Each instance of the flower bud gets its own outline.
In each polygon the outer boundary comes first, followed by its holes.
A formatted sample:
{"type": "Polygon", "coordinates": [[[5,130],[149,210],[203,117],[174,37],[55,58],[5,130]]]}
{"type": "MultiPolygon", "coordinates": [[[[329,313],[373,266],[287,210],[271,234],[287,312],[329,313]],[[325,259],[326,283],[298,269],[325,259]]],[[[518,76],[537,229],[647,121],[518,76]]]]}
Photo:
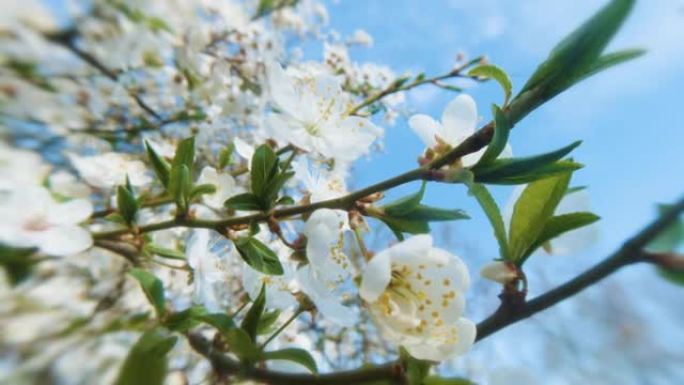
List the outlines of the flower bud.
{"type": "Polygon", "coordinates": [[[510,262],[497,261],[486,264],[481,270],[480,275],[484,278],[503,284],[511,283],[512,282],[519,277],[518,271],[516,267],[510,262]]]}

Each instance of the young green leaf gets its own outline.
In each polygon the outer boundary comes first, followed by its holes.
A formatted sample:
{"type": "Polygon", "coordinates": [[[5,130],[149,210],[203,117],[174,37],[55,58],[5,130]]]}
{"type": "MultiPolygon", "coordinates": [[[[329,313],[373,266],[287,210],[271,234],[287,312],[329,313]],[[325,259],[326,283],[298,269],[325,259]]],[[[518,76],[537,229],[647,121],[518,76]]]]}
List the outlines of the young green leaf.
{"type": "Polygon", "coordinates": [[[162,282],[152,274],[144,270],[137,268],[133,268],[128,273],[138,281],[148,300],[154,307],[158,318],[162,318],[165,313],[165,295],[162,282]]]}
{"type": "Polygon", "coordinates": [[[236,210],[253,211],[257,211],[262,210],[261,203],[259,199],[255,194],[251,193],[243,193],[231,197],[224,202],[224,206],[236,210]]]}
{"type": "Polygon", "coordinates": [[[199,185],[193,186],[190,192],[190,199],[192,199],[199,196],[207,194],[211,194],[215,193],[217,189],[215,185],[211,184],[203,184],[199,185]]]}
{"type": "Polygon", "coordinates": [[[283,275],[283,268],[276,254],[265,245],[254,237],[249,236],[247,237],[238,238],[235,242],[236,247],[243,260],[250,266],[256,270],[265,274],[274,275],[283,275]]]}
{"type": "Polygon", "coordinates": [[[427,361],[417,359],[411,356],[403,346],[400,349],[400,358],[406,370],[407,385],[422,385],[430,370],[431,364],[427,361]]]}
{"type": "Polygon", "coordinates": [[[575,212],[551,217],[547,222],[542,232],[534,242],[522,256],[522,262],[533,253],[537,249],[542,246],[547,242],[565,233],[591,224],[599,220],[601,217],[589,212],[575,212]]]}
{"type": "Polygon", "coordinates": [[[171,171],[168,189],[169,194],[172,196],[180,212],[185,212],[187,210],[192,188],[192,182],[189,168],[184,164],[173,167],[171,171]]]}
{"type": "Polygon", "coordinates": [[[154,329],[144,333],[133,346],[129,352],[119,372],[115,385],[162,385],[165,379],[167,368],[167,355],[176,343],[177,337],[170,336],[161,329],[154,329]]]}
{"type": "Polygon", "coordinates": [[[387,215],[392,216],[401,216],[409,212],[414,210],[420,203],[423,198],[425,191],[427,182],[423,181],[420,188],[418,192],[392,202],[388,204],[381,207],[387,215]]]}
{"type": "Polygon", "coordinates": [[[471,69],[468,73],[469,76],[473,76],[481,78],[493,79],[499,83],[504,92],[505,98],[503,105],[506,106],[509,102],[512,91],[512,83],[507,73],[500,68],[494,65],[490,64],[482,64],[471,69]]]}
{"type": "Polygon", "coordinates": [[[176,168],[184,164],[188,169],[188,170],[192,171],[194,164],[195,151],[194,144],[194,137],[190,137],[183,140],[177,145],[176,150],[172,164],[172,168],[176,168]]]}
{"type": "Polygon", "coordinates": [[[160,246],[153,243],[148,243],[142,248],[146,253],[151,254],[157,255],[164,258],[179,260],[186,260],[186,256],[183,252],[173,249],[165,248],[160,246]]]}
{"type": "Polygon", "coordinates": [[[469,187],[469,194],[475,197],[485,213],[493,229],[495,237],[498,243],[501,258],[508,260],[510,257],[508,242],[506,234],[506,229],[498,205],[484,185],[480,184],[471,184],[469,187]]]}
{"type": "Polygon", "coordinates": [[[169,330],[181,332],[185,332],[194,327],[203,320],[200,318],[208,313],[205,308],[201,306],[194,306],[179,312],[174,312],[166,317],[164,324],[169,330]]]}
{"type": "Polygon", "coordinates": [[[563,91],[580,79],[584,78],[584,74],[591,72],[599,57],[618,30],[635,4],[635,0],[613,0],[581,26],[560,42],[551,52],[547,60],[540,65],[522,89],[520,94],[537,87],[544,88],[548,99],[563,91]]]}
{"type": "Polygon", "coordinates": [[[387,225],[397,238],[399,241],[404,240],[403,233],[416,234],[425,234],[430,232],[429,222],[422,220],[414,220],[391,217],[382,217],[378,218],[387,225]]]}
{"type": "Polygon", "coordinates": [[[548,222],[566,191],[572,174],[567,173],[533,182],[527,186],[515,204],[511,221],[508,241],[511,260],[520,264],[526,252],[539,238],[548,222]]]}
{"type": "Polygon", "coordinates": [[[401,218],[412,220],[421,220],[429,222],[435,222],[467,219],[471,218],[462,210],[458,209],[443,209],[420,204],[410,212],[402,216],[401,218]]]}
{"type": "Polygon", "coordinates": [[[250,308],[244,318],[241,324],[241,328],[246,332],[252,342],[255,344],[256,340],[259,323],[265,308],[266,294],[266,285],[263,283],[258,296],[253,302],[250,308]]]}
{"type": "Polygon", "coordinates": [[[495,125],[493,138],[487,147],[484,153],[478,162],[478,165],[484,166],[494,161],[501,153],[507,144],[510,130],[511,130],[512,126],[507,117],[498,106],[494,105],[492,107],[495,125]]]}
{"type": "Polygon", "coordinates": [[[589,67],[586,73],[582,74],[582,77],[576,81],[576,82],[608,69],[615,66],[640,57],[644,55],[646,51],[642,49],[626,49],[601,56],[589,67]]]}
{"type": "Polygon", "coordinates": [[[658,271],[661,276],[668,281],[679,286],[684,287],[684,271],[680,270],[670,269],[659,267],[658,271]]]}
{"type": "Polygon", "coordinates": [[[271,183],[272,183],[278,171],[278,160],[277,156],[270,146],[265,144],[258,147],[253,154],[251,161],[251,188],[253,193],[258,197],[263,200],[271,183]]]}
{"type": "Polygon", "coordinates": [[[485,175],[477,178],[478,182],[489,184],[502,185],[515,185],[526,184],[553,176],[570,172],[570,173],[582,168],[585,165],[569,160],[561,160],[533,170],[525,173],[508,176],[485,175]]]}
{"type": "Polygon", "coordinates": [[[149,160],[152,165],[156,175],[164,187],[168,186],[170,175],[170,171],[171,167],[163,158],[158,155],[147,141],[145,141],[145,145],[149,160]]]}
{"type": "Polygon", "coordinates": [[[219,170],[223,169],[230,164],[231,159],[233,153],[235,149],[235,145],[231,142],[230,144],[221,150],[219,157],[219,170]]]}
{"type": "Polygon", "coordinates": [[[275,309],[273,310],[264,312],[261,317],[258,324],[257,330],[257,334],[261,335],[269,333],[277,320],[281,313],[279,309],[275,309]]]}
{"type": "Polygon", "coordinates": [[[242,361],[251,362],[255,361],[259,358],[260,354],[259,350],[246,331],[240,328],[231,328],[224,335],[229,347],[230,351],[236,354],[242,361]]]}
{"type": "Polygon", "coordinates": [[[221,313],[210,313],[208,314],[203,314],[196,316],[197,320],[205,323],[212,326],[216,329],[223,334],[227,333],[231,328],[235,328],[235,324],[232,318],[225,314],[221,313]]]}
{"type": "Polygon", "coordinates": [[[139,205],[132,191],[125,187],[120,185],[121,186],[117,186],[117,194],[116,198],[117,202],[117,207],[119,212],[127,225],[130,226],[134,224],[137,220],[137,216],[139,208],[139,205]]]}
{"type": "Polygon", "coordinates": [[[460,378],[454,377],[449,378],[436,376],[427,376],[423,381],[423,385],[477,385],[476,383],[464,378],[460,378]]]}
{"type": "MultiPolygon", "coordinates": [[[[677,250],[684,242],[684,219],[680,216],[676,221],[663,231],[653,240],[647,245],[646,249],[650,252],[660,253],[665,252],[672,252],[677,250]]],[[[661,204],[658,208],[659,214],[663,215],[669,210],[671,206],[666,204],[661,204]]]]}
{"type": "Polygon", "coordinates": [[[297,363],[305,367],[311,372],[315,374],[318,373],[317,364],[309,352],[303,349],[295,348],[286,348],[286,349],[264,352],[261,357],[265,360],[285,360],[297,363]]]}
{"type": "Polygon", "coordinates": [[[581,141],[577,141],[569,145],[554,151],[547,153],[530,157],[518,158],[497,159],[485,165],[480,166],[479,164],[473,167],[472,170],[475,175],[475,181],[481,183],[496,183],[498,179],[503,179],[533,173],[538,170],[547,167],[567,155],[581,144],[581,141]]]}

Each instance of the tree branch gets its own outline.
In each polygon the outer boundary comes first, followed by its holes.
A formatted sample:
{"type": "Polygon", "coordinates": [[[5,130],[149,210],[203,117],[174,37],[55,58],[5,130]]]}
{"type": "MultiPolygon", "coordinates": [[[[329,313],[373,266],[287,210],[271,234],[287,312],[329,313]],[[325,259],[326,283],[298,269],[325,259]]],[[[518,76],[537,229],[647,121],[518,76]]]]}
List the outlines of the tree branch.
{"type": "Polygon", "coordinates": [[[502,306],[492,315],[477,325],[477,341],[481,340],[498,331],[512,324],[529,317],[554,305],[576,294],[620,269],[632,263],[650,261],[649,254],[644,253],[643,249],[659,234],[674,222],[684,211],[684,196],[665,213],[623,244],[624,245],[605,260],[562,285],[543,294],[519,306],[512,307],[502,306]]]}
{"type": "Polygon", "coordinates": [[[188,340],[195,351],[209,359],[215,371],[222,376],[237,376],[274,385],[289,385],[293,384],[304,385],[339,385],[358,384],[379,381],[390,381],[394,383],[402,383],[404,379],[404,370],[400,362],[391,362],[375,367],[324,374],[313,374],[280,372],[257,368],[246,368],[239,362],[214,349],[210,341],[198,334],[191,333],[187,335],[188,340]]]}

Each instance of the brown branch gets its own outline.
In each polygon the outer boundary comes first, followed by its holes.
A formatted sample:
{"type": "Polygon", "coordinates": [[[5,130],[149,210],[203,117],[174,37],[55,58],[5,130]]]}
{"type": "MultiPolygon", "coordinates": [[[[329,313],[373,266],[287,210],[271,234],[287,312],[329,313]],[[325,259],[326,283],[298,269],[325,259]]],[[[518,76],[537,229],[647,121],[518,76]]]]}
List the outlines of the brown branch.
{"type": "Polygon", "coordinates": [[[623,244],[623,246],[603,261],[562,285],[518,306],[502,306],[492,315],[477,325],[477,341],[481,340],[498,331],[512,324],[529,317],[554,305],[576,294],[610,275],[625,266],[638,262],[657,262],[652,259],[652,255],[643,252],[643,248],[647,246],[654,238],[679,218],[684,209],[684,196],[665,213],[623,244]]]}

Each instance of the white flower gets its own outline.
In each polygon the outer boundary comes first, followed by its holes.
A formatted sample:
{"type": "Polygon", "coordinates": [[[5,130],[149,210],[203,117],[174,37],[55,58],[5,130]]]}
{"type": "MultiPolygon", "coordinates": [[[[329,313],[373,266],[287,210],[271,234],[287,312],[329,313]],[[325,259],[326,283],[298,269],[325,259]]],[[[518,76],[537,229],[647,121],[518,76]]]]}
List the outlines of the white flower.
{"type": "Polygon", "coordinates": [[[316,272],[311,265],[307,265],[297,270],[296,277],[301,289],[311,300],[315,305],[318,311],[329,321],[344,327],[351,327],[357,324],[358,318],[353,309],[342,304],[344,297],[340,292],[340,285],[331,286],[321,277],[316,272]]]}
{"type": "Polygon", "coordinates": [[[388,339],[399,345],[403,345],[413,357],[426,360],[441,361],[465,353],[474,342],[476,331],[475,326],[471,321],[461,317],[465,304],[464,293],[469,285],[469,275],[466,267],[461,259],[445,250],[433,247],[431,235],[417,235],[378,253],[368,264],[363,274],[360,290],[360,295],[368,304],[370,312],[381,333],[388,339]]]}
{"type": "MultiPolygon", "coordinates": [[[[441,119],[441,123],[436,121],[432,117],[423,114],[413,115],[409,120],[409,125],[425,144],[429,148],[436,148],[440,143],[445,144],[453,148],[457,146],[475,132],[478,121],[478,117],[476,104],[472,97],[465,94],[461,94],[453,99],[444,110],[441,119]]],[[[484,153],[486,148],[484,148],[479,151],[462,157],[462,163],[465,168],[476,164],[484,153]]],[[[500,156],[501,157],[510,157],[512,152],[508,144],[500,156]]]]}
{"type": "Polygon", "coordinates": [[[310,263],[297,271],[297,279],[303,292],[313,301],[319,311],[329,320],[340,325],[348,327],[356,323],[357,317],[350,308],[342,305],[342,297],[339,291],[341,286],[351,274],[351,268],[349,260],[343,252],[343,243],[344,231],[348,230],[347,215],[343,210],[319,209],[314,212],[307,221],[303,232],[307,238],[306,255],[310,263]]]}
{"type": "Polygon", "coordinates": [[[278,111],[267,115],[266,125],[272,136],[278,141],[292,144],[304,150],[317,153],[327,158],[333,158],[342,162],[351,162],[368,152],[371,144],[382,134],[381,130],[365,118],[350,116],[348,112],[351,106],[349,98],[341,89],[341,79],[319,70],[312,70],[299,78],[286,73],[279,64],[273,63],[268,68],[268,81],[274,103],[278,111]]]}
{"type": "Polygon", "coordinates": [[[3,142],[0,142],[0,190],[10,190],[22,185],[38,185],[43,181],[50,169],[50,167],[42,162],[40,155],[31,151],[19,149],[15,149],[7,145],[3,142]]]}
{"type": "Polygon", "coordinates": [[[152,180],[151,176],[147,173],[144,163],[140,161],[132,160],[127,156],[123,154],[110,152],[99,155],[89,156],[84,157],[73,154],[68,155],[72,164],[87,183],[95,187],[108,189],[118,185],[124,184],[128,175],[132,186],[138,187],[148,185],[152,180]]]}
{"type": "Polygon", "coordinates": [[[236,183],[233,177],[228,173],[224,172],[220,173],[212,167],[207,166],[202,169],[197,182],[199,184],[210,184],[216,186],[216,191],[211,194],[204,194],[202,197],[204,203],[215,209],[219,209],[224,207],[224,202],[236,193],[236,183]]]}
{"type": "Polygon", "coordinates": [[[487,264],[481,269],[480,274],[483,277],[490,280],[504,284],[510,283],[519,277],[517,270],[513,264],[501,261],[496,261],[487,264]]]}
{"type": "Polygon", "coordinates": [[[350,276],[351,272],[351,268],[349,260],[343,251],[344,241],[344,232],[349,229],[347,217],[347,212],[340,210],[335,210],[323,208],[315,211],[306,222],[303,233],[307,237],[306,254],[312,269],[325,280],[329,282],[340,282],[350,276]]]}
{"type": "Polygon", "coordinates": [[[89,218],[92,212],[92,205],[87,200],[79,199],[72,200],[62,203],[58,203],[53,200],[49,191],[41,187],[30,187],[14,190],[4,196],[0,196],[0,217],[4,219],[0,223],[0,242],[16,247],[35,247],[45,254],[57,256],[69,256],[85,250],[92,246],[92,237],[86,229],[78,226],[79,223],[89,218]]]}
{"type": "Polygon", "coordinates": [[[188,261],[188,265],[193,269],[193,277],[194,289],[193,302],[204,305],[209,312],[217,312],[222,310],[221,301],[221,297],[223,290],[227,284],[226,267],[224,262],[219,255],[211,250],[212,244],[209,229],[195,229],[191,235],[186,246],[186,253],[188,261]]]}
{"type": "Polygon", "coordinates": [[[337,166],[334,170],[328,171],[319,166],[315,166],[305,159],[293,163],[293,168],[295,172],[295,178],[301,181],[306,192],[310,197],[311,203],[336,198],[347,194],[347,190],[344,176],[347,170],[341,171],[337,166]]]}
{"type": "MultiPolygon", "coordinates": [[[[547,253],[555,255],[565,255],[577,253],[587,249],[597,242],[598,236],[598,225],[595,223],[565,233],[549,241],[547,245],[544,245],[544,249],[547,253]]],[[[560,215],[578,212],[587,212],[591,211],[590,199],[588,193],[584,190],[577,190],[566,194],[561,200],[553,215],[560,215]]],[[[515,204],[527,185],[516,186],[504,209],[503,215],[506,224],[510,230],[510,222],[514,209],[515,204]]]]}

